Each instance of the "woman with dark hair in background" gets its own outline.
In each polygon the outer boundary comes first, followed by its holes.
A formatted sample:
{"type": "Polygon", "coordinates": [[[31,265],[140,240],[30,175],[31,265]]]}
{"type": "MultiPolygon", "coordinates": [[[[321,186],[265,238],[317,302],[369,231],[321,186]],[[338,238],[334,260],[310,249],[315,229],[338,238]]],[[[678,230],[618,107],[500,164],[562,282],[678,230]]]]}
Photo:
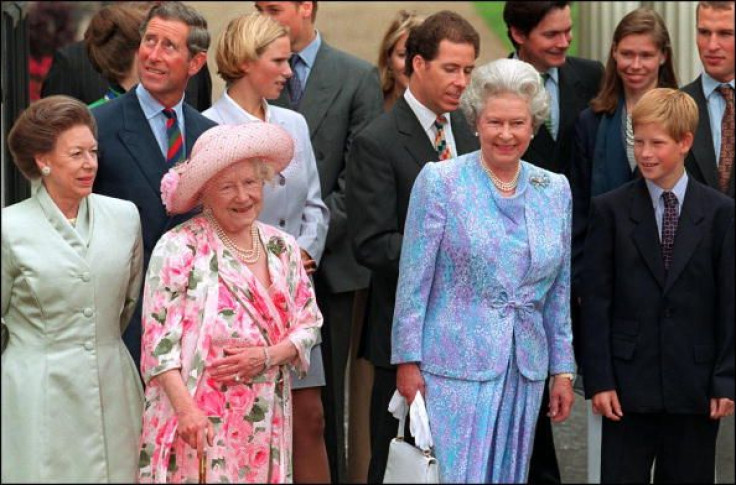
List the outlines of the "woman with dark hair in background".
{"type": "Polygon", "coordinates": [[[107,6],[98,11],[91,20],[85,33],[84,38],[87,52],[93,67],[110,83],[107,91],[103,97],[89,105],[91,109],[125,93],[139,82],[136,59],[141,37],[139,29],[152,5],[148,2],[130,2],[121,4],[107,6]]]}

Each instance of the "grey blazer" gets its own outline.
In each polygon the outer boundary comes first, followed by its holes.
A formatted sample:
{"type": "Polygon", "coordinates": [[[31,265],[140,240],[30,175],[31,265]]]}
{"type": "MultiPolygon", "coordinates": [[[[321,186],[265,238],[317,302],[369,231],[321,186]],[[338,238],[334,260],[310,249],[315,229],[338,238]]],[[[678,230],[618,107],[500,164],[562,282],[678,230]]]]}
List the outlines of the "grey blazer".
{"type": "MultiPolygon", "coordinates": [[[[306,118],[319,172],[322,196],[330,212],[330,220],[325,249],[318,273],[325,281],[333,293],[352,291],[368,287],[369,271],[357,263],[351,249],[347,234],[347,217],[345,203],[347,157],[354,138],[367,124],[381,113],[383,102],[377,70],[368,63],[330,46],[323,39],[307,81],[301,103],[297,111],[306,118]]],[[[289,107],[288,96],[285,89],[274,105],[289,107]]]]}

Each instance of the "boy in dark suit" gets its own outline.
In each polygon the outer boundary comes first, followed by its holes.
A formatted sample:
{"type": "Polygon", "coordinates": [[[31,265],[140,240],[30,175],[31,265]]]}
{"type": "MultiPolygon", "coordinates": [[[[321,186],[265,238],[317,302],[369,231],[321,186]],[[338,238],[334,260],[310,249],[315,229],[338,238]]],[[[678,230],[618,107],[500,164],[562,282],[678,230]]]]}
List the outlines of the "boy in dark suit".
{"type": "Polygon", "coordinates": [[[632,111],[635,156],[642,178],[593,199],[585,249],[586,259],[583,275],[582,325],[585,398],[592,398],[593,412],[603,415],[601,475],[602,483],[649,482],[655,460],[654,482],[714,483],[715,449],[719,419],[734,412],[734,200],[688,177],[683,166],[698,124],[698,109],[694,100],[682,91],[660,88],[647,92],[632,111]]]}

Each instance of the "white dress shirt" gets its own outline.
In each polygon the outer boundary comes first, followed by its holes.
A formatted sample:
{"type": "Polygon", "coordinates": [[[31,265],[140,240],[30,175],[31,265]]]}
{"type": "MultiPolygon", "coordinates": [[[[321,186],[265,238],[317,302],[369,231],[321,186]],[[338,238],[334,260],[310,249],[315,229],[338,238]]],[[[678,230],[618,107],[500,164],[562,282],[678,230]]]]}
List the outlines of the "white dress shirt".
{"type": "MultiPolygon", "coordinates": [[[[404,93],[404,97],[409,106],[427,135],[432,146],[435,147],[435,139],[437,132],[434,123],[438,115],[418,101],[408,87],[404,93]]],[[[458,156],[457,150],[452,130],[450,113],[446,112],[444,115],[448,121],[444,127],[445,138],[453,158],[458,156]]]]}
{"type": "MultiPolygon", "coordinates": [[[[277,227],[295,237],[298,244],[319,264],[324,249],[329,221],[329,210],[322,200],[319,176],[305,118],[297,112],[284,108],[268,105],[264,100],[265,121],[282,127],[291,135],[295,143],[294,157],[286,168],[275,176],[273,180],[264,186],[263,207],[257,220],[277,227]]],[[[238,124],[262,121],[240,107],[228,94],[224,93],[203,115],[219,124],[238,124]]]]}

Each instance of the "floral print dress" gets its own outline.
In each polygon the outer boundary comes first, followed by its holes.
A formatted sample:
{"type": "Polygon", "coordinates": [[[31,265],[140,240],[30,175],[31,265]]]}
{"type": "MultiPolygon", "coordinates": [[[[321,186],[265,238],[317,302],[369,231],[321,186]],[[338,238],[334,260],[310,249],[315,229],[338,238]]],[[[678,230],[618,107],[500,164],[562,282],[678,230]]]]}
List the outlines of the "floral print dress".
{"type": "Polygon", "coordinates": [[[176,435],[177,419],[165,393],[153,377],[172,369],[180,369],[182,377],[196,404],[214,424],[215,436],[212,447],[207,447],[207,482],[283,483],[292,481],[290,375],[285,366],[275,366],[246,383],[226,387],[210,379],[207,367],[213,360],[222,357],[224,346],[272,346],[288,337],[299,352],[291,366],[303,373],[308,369],[310,349],[317,341],[322,320],[310,281],[302,267],[299,248],[292,237],[270,226],[256,222],[261,239],[265,244],[271,285],[267,288],[237,259],[221,243],[206,218],[196,217],[164,235],[152,255],[144,290],[142,372],[147,385],[140,454],[140,482],[197,483],[199,461],[196,451],[176,435]]]}

